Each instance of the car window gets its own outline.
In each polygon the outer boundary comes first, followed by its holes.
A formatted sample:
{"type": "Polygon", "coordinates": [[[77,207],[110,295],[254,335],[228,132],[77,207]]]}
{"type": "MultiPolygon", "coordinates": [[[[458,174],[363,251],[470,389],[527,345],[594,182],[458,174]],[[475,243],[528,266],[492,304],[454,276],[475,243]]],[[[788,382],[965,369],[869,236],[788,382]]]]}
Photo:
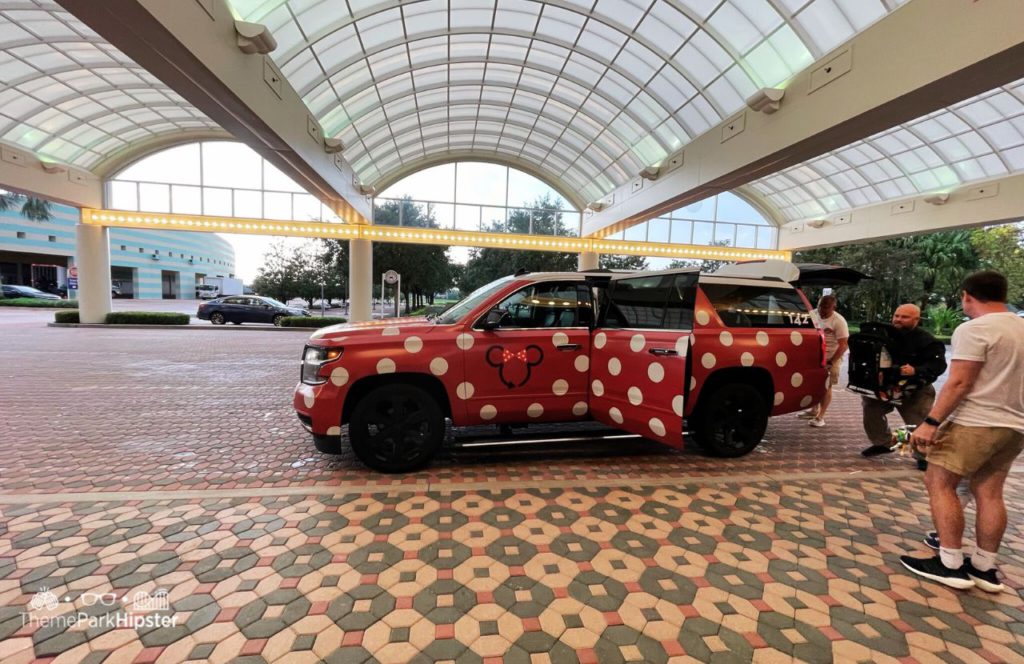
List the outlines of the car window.
{"type": "MultiPolygon", "coordinates": [[[[499,328],[548,328],[573,327],[581,325],[579,311],[581,304],[578,282],[550,282],[532,284],[517,291],[498,304],[497,308],[504,312],[499,328]]],[[[590,301],[581,303],[589,309],[590,301]]]]}
{"type": "Polygon", "coordinates": [[[437,322],[446,325],[456,323],[496,292],[504,287],[514,277],[508,276],[486,284],[474,291],[462,300],[453,305],[439,315],[437,322]]]}
{"type": "Polygon", "coordinates": [[[812,315],[796,291],[792,289],[762,286],[707,283],[700,285],[725,325],[732,327],[791,327],[814,328],[814,321],[812,315]]]}
{"type": "Polygon", "coordinates": [[[248,298],[234,297],[223,299],[223,303],[227,304],[236,305],[244,305],[249,304],[248,298]]]}
{"type": "Polygon", "coordinates": [[[662,329],[691,329],[696,277],[692,274],[663,274],[616,280],[609,285],[604,298],[601,326],[615,328],[662,329]]]}

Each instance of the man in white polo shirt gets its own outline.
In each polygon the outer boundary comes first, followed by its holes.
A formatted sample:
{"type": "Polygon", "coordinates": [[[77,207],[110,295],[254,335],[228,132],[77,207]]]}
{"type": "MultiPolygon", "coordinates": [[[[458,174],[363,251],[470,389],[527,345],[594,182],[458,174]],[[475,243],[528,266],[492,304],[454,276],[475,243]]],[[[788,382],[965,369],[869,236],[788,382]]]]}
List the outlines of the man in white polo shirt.
{"type": "Polygon", "coordinates": [[[843,357],[848,347],[849,331],[847,322],[843,316],[836,311],[837,299],[833,294],[825,294],[819,300],[817,308],[818,318],[825,337],[826,347],[826,365],[828,372],[826,383],[826,390],[821,401],[806,411],[798,413],[798,417],[809,420],[810,427],[825,427],[824,417],[832,399],[832,389],[839,381],[840,371],[843,357]]]}
{"type": "Polygon", "coordinates": [[[953,336],[950,375],[928,416],[912,435],[913,445],[927,453],[928,467],[925,478],[940,544],[939,557],[924,559],[901,556],[902,563],[915,574],[957,589],[975,586],[989,592],[1001,592],[1004,587],[997,577],[995,558],[1008,521],[1002,491],[1011,466],[1024,447],[1024,320],[1006,309],[1007,279],[996,271],[983,271],[971,275],[963,282],[962,309],[972,320],[958,327],[953,336]],[[964,516],[955,488],[963,477],[970,478],[970,488],[977,506],[975,554],[965,559],[962,547],[964,516]]]}

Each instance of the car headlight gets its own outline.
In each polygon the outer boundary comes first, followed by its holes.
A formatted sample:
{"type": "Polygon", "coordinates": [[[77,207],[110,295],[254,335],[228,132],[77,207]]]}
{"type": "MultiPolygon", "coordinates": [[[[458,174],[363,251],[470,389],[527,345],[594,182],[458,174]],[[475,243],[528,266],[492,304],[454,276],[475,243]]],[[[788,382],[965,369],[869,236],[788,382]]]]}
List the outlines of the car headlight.
{"type": "Polygon", "coordinates": [[[308,384],[321,384],[325,383],[327,379],[319,375],[320,369],[326,364],[334,361],[342,357],[343,349],[339,348],[330,348],[319,346],[307,346],[304,348],[301,365],[301,382],[308,384]]]}

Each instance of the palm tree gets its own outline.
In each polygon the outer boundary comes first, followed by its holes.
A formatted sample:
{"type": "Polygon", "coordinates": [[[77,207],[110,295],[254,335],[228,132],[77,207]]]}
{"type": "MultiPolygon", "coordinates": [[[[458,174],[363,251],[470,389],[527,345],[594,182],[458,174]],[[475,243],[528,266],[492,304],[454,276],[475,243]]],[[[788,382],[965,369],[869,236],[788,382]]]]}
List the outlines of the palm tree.
{"type": "MultiPolygon", "coordinates": [[[[19,211],[22,216],[32,221],[41,222],[49,221],[51,217],[50,204],[47,200],[4,191],[0,191],[0,211],[5,211],[13,209],[20,205],[19,211]]],[[[2,283],[2,278],[0,278],[0,283],[2,283]]],[[[0,297],[3,297],[1,292],[0,297]]]]}

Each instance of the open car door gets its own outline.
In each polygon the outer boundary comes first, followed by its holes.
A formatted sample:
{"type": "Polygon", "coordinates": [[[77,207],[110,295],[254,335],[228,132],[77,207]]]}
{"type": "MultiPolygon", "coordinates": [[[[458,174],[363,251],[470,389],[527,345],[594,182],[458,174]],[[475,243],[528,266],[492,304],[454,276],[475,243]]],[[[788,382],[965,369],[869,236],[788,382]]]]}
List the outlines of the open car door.
{"type": "Polygon", "coordinates": [[[590,373],[589,406],[592,418],[604,423],[677,448],[682,448],[687,372],[687,355],[691,341],[693,313],[698,271],[669,271],[613,276],[599,292],[599,321],[592,333],[590,373]]]}

